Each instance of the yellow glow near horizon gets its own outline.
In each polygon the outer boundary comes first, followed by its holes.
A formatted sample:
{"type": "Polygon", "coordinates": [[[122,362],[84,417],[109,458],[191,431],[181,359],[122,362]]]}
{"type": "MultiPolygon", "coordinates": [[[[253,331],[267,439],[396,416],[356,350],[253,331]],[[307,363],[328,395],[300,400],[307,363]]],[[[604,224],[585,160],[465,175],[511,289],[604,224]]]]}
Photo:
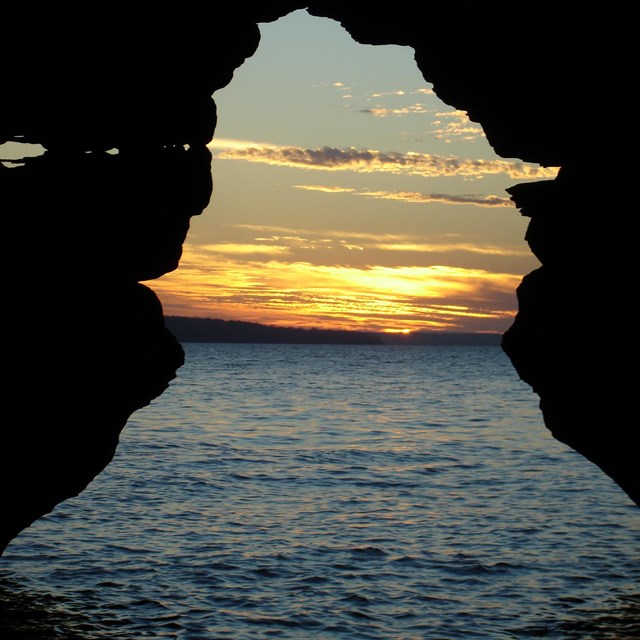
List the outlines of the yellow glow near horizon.
{"type": "Polygon", "coordinates": [[[166,314],[248,321],[275,325],[398,332],[418,330],[481,331],[503,332],[511,323],[517,309],[516,290],[524,274],[539,265],[524,241],[526,227],[506,189],[517,181],[555,178],[558,169],[496,156],[480,126],[438,98],[415,64],[414,52],[408,47],[370,47],[366,52],[336,24],[312,17],[302,11],[260,26],[260,50],[234,72],[233,82],[214,94],[219,120],[210,144],[214,190],[207,214],[193,221],[179,269],[147,284],[158,293],[166,314]],[[282,73],[279,64],[288,69],[293,55],[301,73],[282,73]],[[287,52],[283,44],[290,42],[301,48],[287,52]]]}
{"type": "Polygon", "coordinates": [[[462,331],[479,330],[502,330],[514,314],[514,307],[506,311],[495,304],[495,298],[508,299],[520,281],[520,276],[438,265],[426,267],[354,267],[293,262],[235,260],[232,255],[217,252],[215,246],[186,246],[179,269],[147,284],[158,294],[168,315],[185,315],[231,319],[242,318],[249,321],[279,325],[379,331],[426,329],[462,331]]]}

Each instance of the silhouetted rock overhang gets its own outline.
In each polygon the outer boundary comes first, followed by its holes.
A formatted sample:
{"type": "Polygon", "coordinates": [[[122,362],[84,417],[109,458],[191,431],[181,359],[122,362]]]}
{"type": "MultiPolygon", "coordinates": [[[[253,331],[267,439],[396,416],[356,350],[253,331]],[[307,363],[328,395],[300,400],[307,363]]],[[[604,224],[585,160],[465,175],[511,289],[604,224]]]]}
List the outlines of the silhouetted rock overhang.
{"type": "Polygon", "coordinates": [[[518,288],[519,312],[502,342],[518,373],[540,397],[542,414],[552,434],[597,464],[639,505],[640,493],[635,397],[624,366],[628,347],[613,340],[620,332],[617,314],[597,310],[616,302],[603,298],[603,287],[616,280],[619,291],[633,292],[630,271],[619,269],[620,212],[612,209],[610,195],[619,189],[612,165],[613,137],[601,134],[600,114],[614,113],[626,101],[632,82],[616,82],[608,73],[618,65],[630,9],[621,3],[566,5],[555,3],[399,3],[393,6],[362,2],[179,3],[138,6],[116,1],[88,5],[9,3],[2,8],[4,61],[0,105],[0,140],[38,143],[48,152],[11,169],[0,165],[0,192],[6,241],[13,250],[5,294],[10,315],[4,329],[8,382],[4,383],[8,404],[0,438],[4,463],[1,468],[0,550],[25,527],[86,486],[113,456],[120,432],[130,415],[163,392],[183,361],[182,349],[164,325],[161,306],[150,288],[139,282],[176,269],[190,218],[204,210],[211,192],[207,144],[215,133],[216,109],[211,94],[231,81],[235,70],[259,48],[259,22],[275,20],[298,8],[338,21],[359,43],[411,46],[422,74],[442,100],[480,124],[498,155],[562,168],[556,180],[518,185],[509,190],[520,211],[531,219],[526,238],[542,264],[518,288]],[[611,341],[593,342],[594,327],[611,341]],[[598,89],[598,112],[587,99],[598,89]]]}

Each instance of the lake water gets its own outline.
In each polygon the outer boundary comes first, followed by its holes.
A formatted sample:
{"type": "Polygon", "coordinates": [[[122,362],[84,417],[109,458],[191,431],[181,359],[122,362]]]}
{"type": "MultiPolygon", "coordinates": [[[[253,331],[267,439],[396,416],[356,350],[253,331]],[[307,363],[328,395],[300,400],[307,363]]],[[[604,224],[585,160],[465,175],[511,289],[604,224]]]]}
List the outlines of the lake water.
{"type": "Polygon", "coordinates": [[[113,462],[80,496],[64,503],[12,541],[0,563],[0,636],[1,640],[174,638],[187,640],[336,639],[417,640],[544,638],[594,640],[640,638],[640,510],[597,468],[551,437],[543,425],[535,394],[518,377],[499,347],[433,347],[186,344],[187,362],[166,393],[130,419],[113,462]]]}

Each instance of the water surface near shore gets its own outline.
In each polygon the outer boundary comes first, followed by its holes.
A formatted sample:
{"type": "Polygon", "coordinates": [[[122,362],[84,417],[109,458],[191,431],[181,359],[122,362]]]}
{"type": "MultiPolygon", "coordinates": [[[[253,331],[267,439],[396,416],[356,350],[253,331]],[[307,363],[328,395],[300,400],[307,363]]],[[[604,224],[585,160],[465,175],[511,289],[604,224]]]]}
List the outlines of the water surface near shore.
{"type": "Polygon", "coordinates": [[[187,362],[167,392],[129,420],[113,463],[78,497],[63,503],[11,543],[0,563],[0,637],[4,640],[181,638],[190,640],[345,639],[396,640],[478,638],[629,639],[640,635],[640,511],[605,475],[577,454],[552,438],[543,425],[535,394],[516,375],[500,347],[448,347],[186,344],[187,362]]]}

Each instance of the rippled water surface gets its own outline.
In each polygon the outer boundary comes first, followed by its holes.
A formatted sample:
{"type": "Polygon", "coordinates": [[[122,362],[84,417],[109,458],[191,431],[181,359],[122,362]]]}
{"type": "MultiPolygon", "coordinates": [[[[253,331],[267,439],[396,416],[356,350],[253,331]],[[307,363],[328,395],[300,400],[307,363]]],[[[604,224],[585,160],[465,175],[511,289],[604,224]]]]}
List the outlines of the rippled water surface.
{"type": "Polygon", "coordinates": [[[177,638],[186,640],[335,639],[418,640],[539,638],[613,640],[640,638],[640,510],[598,469],[552,438],[543,426],[535,395],[518,379],[506,357],[498,347],[418,347],[186,344],[187,362],[168,391],[129,420],[113,463],[79,496],[61,505],[14,540],[0,561],[0,640],[177,638]]]}

